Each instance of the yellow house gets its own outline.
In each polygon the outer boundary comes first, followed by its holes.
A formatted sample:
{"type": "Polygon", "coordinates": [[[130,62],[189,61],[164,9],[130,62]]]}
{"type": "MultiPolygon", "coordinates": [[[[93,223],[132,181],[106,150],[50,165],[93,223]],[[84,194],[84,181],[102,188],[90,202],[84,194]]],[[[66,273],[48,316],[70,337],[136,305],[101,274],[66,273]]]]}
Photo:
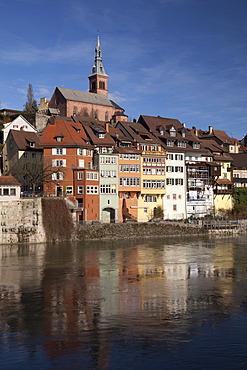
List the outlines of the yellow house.
{"type": "Polygon", "coordinates": [[[233,184],[232,180],[231,161],[228,155],[228,160],[224,161],[217,161],[217,162],[221,167],[221,175],[215,180],[214,191],[214,199],[215,213],[216,215],[221,213],[225,211],[231,210],[233,206],[233,184]]]}

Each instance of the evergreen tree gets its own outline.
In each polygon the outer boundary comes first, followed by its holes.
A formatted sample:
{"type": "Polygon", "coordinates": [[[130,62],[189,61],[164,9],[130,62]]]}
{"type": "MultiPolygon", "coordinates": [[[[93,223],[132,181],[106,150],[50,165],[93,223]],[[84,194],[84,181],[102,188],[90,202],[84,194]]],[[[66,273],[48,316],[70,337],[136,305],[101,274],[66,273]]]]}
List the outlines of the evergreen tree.
{"type": "Polygon", "coordinates": [[[32,84],[29,83],[27,91],[27,100],[24,106],[24,111],[26,111],[28,113],[33,113],[37,112],[38,108],[37,106],[37,102],[34,97],[33,88],[32,84]]]}

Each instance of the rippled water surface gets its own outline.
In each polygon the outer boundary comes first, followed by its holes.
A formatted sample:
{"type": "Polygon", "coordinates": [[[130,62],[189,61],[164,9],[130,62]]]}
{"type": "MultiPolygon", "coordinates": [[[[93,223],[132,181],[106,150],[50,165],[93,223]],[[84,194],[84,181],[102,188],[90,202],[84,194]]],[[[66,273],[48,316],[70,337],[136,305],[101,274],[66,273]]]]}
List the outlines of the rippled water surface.
{"type": "Polygon", "coordinates": [[[199,240],[158,240],[102,243],[98,242],[52,245],[8,246],[0,247],[0,369],[7,369],[176,369],[247,369],[247,237],[234,239],[199,240]]]}

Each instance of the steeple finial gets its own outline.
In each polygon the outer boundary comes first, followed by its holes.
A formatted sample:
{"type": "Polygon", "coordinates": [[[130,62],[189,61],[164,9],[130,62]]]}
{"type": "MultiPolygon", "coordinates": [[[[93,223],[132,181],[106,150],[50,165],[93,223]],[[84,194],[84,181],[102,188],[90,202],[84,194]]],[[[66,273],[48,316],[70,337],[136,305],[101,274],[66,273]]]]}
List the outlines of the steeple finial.
{"type": "Polygon", "coordinates": [[[105,72],[104,67],[102,61],[102,53],[100,43],[100,38],[98,34],[97,39],[97,43],[95,49],[95,60],[94,65],[92,69],[92,75],[96,74],[106,76],[108,75],[105,72]]]}

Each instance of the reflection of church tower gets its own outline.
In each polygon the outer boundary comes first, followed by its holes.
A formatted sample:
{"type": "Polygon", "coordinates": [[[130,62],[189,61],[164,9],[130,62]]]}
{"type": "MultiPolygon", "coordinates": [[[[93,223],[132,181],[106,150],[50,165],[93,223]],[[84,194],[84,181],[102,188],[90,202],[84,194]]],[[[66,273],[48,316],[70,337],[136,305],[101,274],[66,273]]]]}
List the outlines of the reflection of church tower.
{"type": "Polygon", "coordinates": [[[108,97],[108,77],[106,73],[105,72],[102,61],[102,55],[99,36],[98,35],[97,44],[95,50],[95,61],[94,65],[92,69],[92,74],[88,77],[89,79],[89,92],[94,93],[100,94],[105,96],[108,97]]]}

